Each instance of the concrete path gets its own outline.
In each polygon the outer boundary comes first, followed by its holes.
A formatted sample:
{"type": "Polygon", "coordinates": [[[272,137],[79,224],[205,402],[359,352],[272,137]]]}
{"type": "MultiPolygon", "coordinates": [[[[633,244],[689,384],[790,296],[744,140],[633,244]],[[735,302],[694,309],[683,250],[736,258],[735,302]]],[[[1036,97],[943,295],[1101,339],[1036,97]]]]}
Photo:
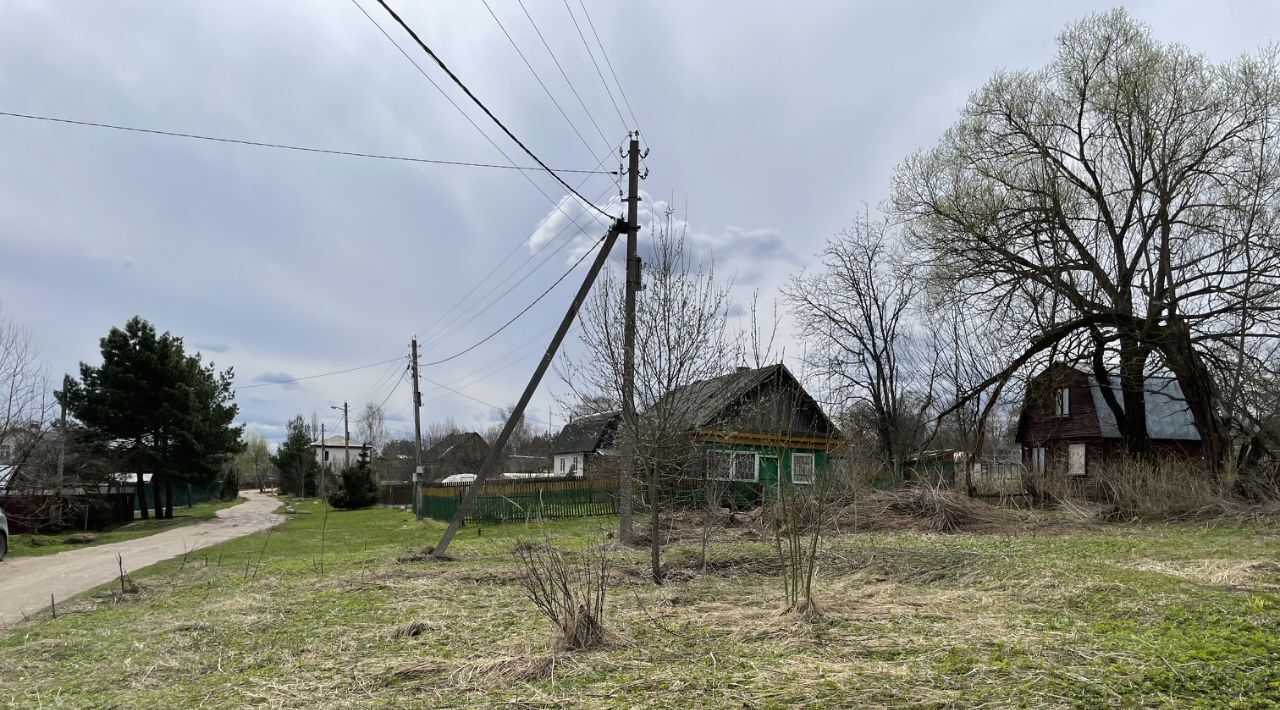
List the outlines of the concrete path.
{"type": "Polygon", "coordinates": [[[49,608],[50,592],[58,602],[119,577],[117,554],[122,555],[126,573],[181,555],[194,548],[200,548],[263,530],[278,524],[283,519],[273,512],[280,504],[273,496],[250,491],[241,491],[247,502],[216,511],[216,519],[197,523],[126,541],[89,547],[43,556],[10,558],[0,562],[0,627],[21,621],[25,616],[49,608]]]}

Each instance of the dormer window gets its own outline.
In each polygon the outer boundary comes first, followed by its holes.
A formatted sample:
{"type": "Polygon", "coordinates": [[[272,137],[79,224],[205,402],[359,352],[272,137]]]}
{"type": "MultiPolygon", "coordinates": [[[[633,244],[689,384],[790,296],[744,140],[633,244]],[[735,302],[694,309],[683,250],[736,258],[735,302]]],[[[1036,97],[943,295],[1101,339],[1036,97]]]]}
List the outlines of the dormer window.
{"type": "Polygon", "coordinates": [[[1070,389],[1066,387],[1058,389],[1055,394],[1055,416],[1065,417],[1070,415],[1070,389]]]}

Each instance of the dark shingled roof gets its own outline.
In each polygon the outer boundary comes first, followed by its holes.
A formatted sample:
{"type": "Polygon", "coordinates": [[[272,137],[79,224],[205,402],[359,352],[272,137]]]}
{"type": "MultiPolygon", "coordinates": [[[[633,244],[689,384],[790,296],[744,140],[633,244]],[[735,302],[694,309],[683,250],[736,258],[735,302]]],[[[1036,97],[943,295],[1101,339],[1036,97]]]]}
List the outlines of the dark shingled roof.
{"type": "Polygon", "coordinates": [[[446,436],[430,448],[423,452],[423,462],[428,463],[442,459],[445,456],[455,447],[472,438],[478,439],[487,449],[487,442],[485,442],[482,436],[475,432],[468,432],[466,433],[456,433],[446,436]]]}
{"type": "Polygon", "coordinates": [[[689,429],[703,427],[714,423],[730,405],[739,400],[743,395],[781,370],[785,370],[785,365],[777,364],[756,369],[741,368],[732,373],[688,384],[669,393],[655,406],[660,407],[673,407],[689,429]]]}
{"type": "Polygon", "coordinates": [[[616,411],[582,417],[572,420],[564,426],[552,442],[551,453],[556,454],[591,452],[611,446],[614,433],[621,418],[621,413],[616,411]]]}

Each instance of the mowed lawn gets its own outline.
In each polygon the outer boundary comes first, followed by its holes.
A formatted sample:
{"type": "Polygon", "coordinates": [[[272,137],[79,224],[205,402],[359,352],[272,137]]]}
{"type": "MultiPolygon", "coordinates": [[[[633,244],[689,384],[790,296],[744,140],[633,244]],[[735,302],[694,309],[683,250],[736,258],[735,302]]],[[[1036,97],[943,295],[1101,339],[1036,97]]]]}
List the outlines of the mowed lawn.
{"type": "Polygon", "coordinates": [[[836,536],[827,542],[817,591],[826,618],[811,624],[780,613],[781,586],[770,542],[733,529],[722,533],[703,576],[692,536],[666,550],[669,584],[657,588],[647,581],[646,551],[616,547],[607,623],[618,639],[609,649],[575,654],[554,651],[551,626],[525,598],[510,549],[520,540],[549,538],[566,548],[605,543],[615,520],[603,518],[524,525],[466,527],[455,542],[452,562],[398,562],[401,555],[434,543],[444,526],[386,509],[324,514],[321,505],[305,502],[284,526],[133,573],[139,591],[120,595],[118,583],[62,605],[58,618],[34,620],[0,632],[0,707],[283,707],[316,708],[482,706],[664,707],[913,706],[1131,707],[1136,706],[1278,707],[1280,698],[1280,528],[1254,524],[1211,526],[1101,526],[1047,533],[987,534],[878,533],[836,536]],[[398,627],[421,621],[421,634],[396,637],[398,627]]]}
{"type": "Polygon", "coordinates": [[[166,530],[214,518],[217,511],[244,502],[244,497],[225,501],[213,501],[186,506],[174,506],[174,517],[170,519],[158,519],[138,520],[103,531],[93,531],[94,541],[86,543],[67,543],[66,539],[77,531],[69,531],[53,535],[14,534],[11,538],[9,553],[12,557],[46,555],[78,548],[118,542],[144,537],[166,530]]]}

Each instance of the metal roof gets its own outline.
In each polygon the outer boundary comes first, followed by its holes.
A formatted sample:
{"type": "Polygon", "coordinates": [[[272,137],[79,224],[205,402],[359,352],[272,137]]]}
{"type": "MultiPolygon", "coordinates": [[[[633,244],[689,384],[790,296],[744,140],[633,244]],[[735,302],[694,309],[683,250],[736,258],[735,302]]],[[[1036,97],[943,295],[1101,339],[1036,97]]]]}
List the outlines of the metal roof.
{"type": "MultiPolygon", "coordinates": [[[[1199,441],[1200,437],[1191,412],[1176,378],[1152,376],[1146,379],[1144,386],[1147,430],[1151,439],[1194,441],[1199,441]]],[[[1093,375],[1089,375],[1090,388],[1098,418],[1101,434],[1105,438],[1120,438],[1120,433],[1113,412],[1106,402],[1099,382],[1093,375]]],[[[1119,386],[1119,376],[1111,375],[1112,389],[1122,410],[1124,405],[1123,393],[1119,386]]]]}

